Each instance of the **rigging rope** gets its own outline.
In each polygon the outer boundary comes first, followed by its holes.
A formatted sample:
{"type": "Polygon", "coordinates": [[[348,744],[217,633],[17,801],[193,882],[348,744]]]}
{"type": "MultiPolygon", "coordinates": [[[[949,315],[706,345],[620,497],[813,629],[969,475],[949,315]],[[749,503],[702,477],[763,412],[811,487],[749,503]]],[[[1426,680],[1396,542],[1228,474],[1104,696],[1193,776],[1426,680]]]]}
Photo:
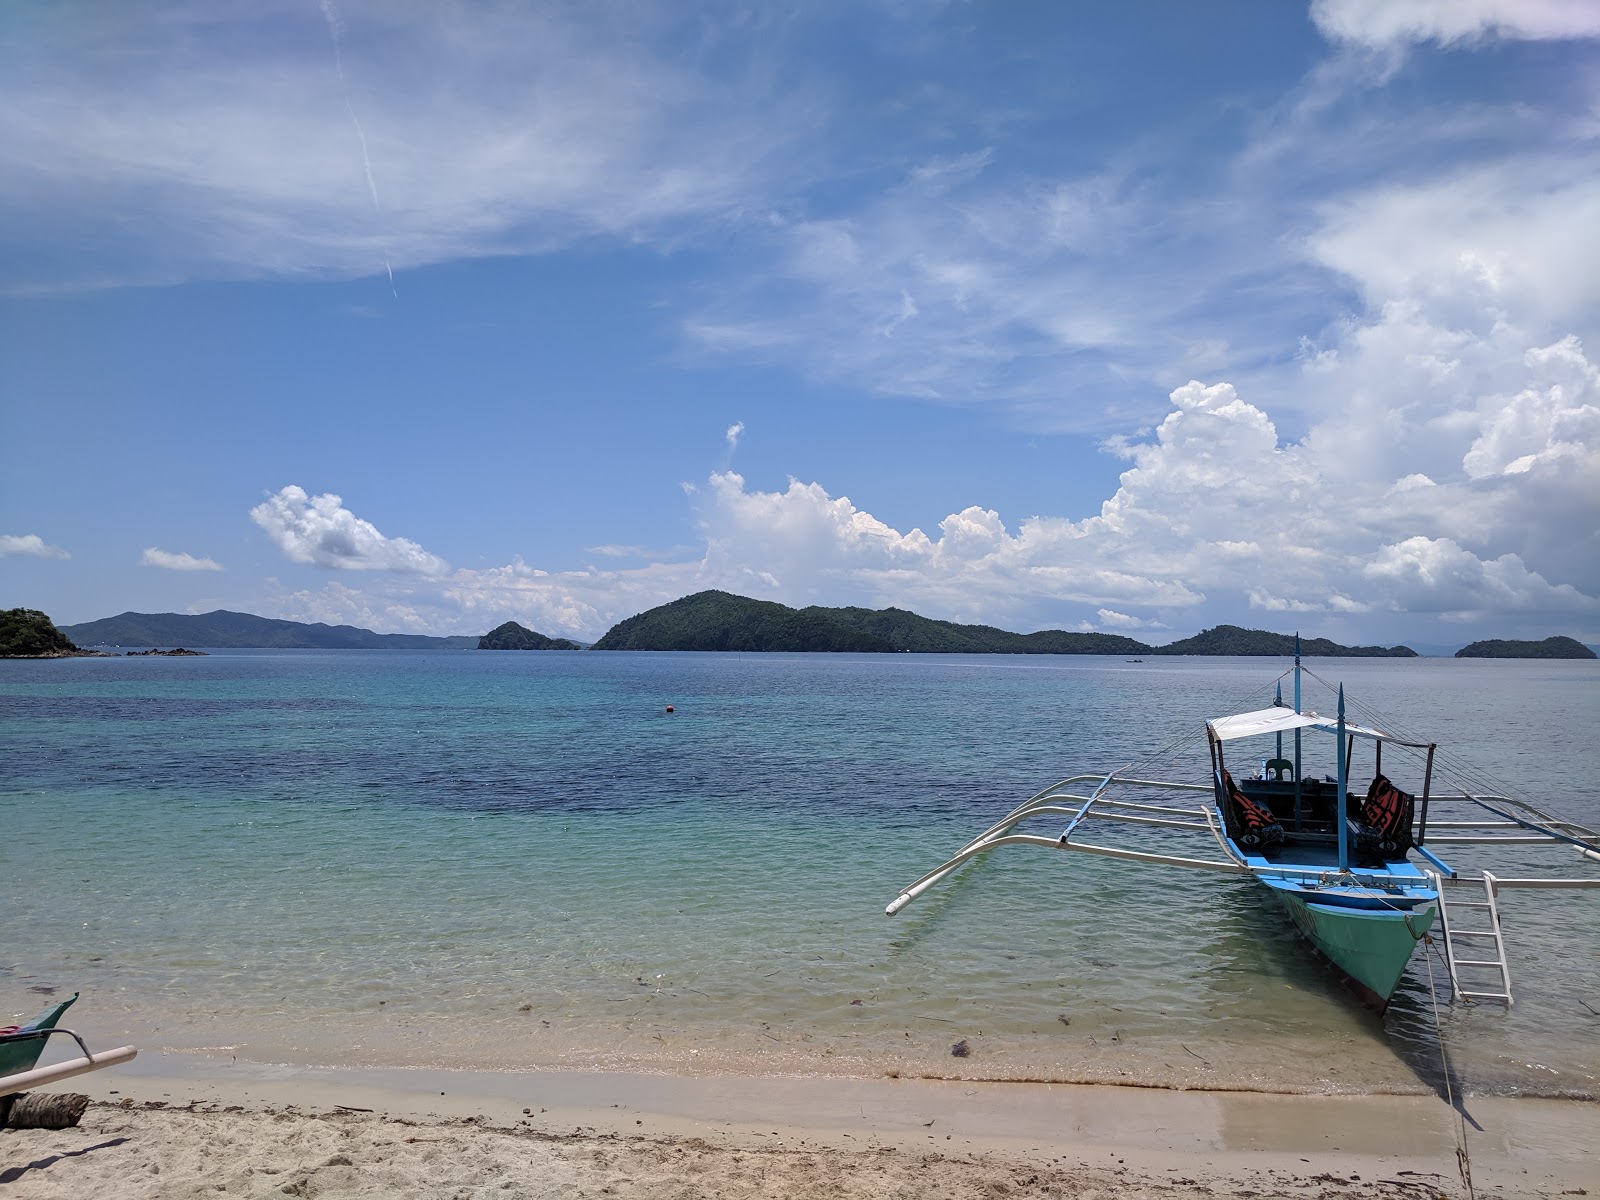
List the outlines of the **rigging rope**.
{"type": "MultiPolygon", "coordinates": [[[[1465,1114],[1453,1096],[1452,1073],[1445,1042],[1434,978],[1434,963],[1430,957],[1427,971],[1436,1037],[1440,1055],[1447,1102],[1456,1116],[1456,1154],[1459,1173],[1466,1189],[1468,1200],[1475,1200],[1475,1193],[1471,1173],[1470,1155],[1468,1150],[1465,1114]]],[[[1429,935],[1426,939],[1429,945],[1435,947],[1433,954],[1439,954],[1437,941],[1429,935]]],[[[1442,908],[1443,902],[1442,895],[1439,902],[1442,908]]]]}

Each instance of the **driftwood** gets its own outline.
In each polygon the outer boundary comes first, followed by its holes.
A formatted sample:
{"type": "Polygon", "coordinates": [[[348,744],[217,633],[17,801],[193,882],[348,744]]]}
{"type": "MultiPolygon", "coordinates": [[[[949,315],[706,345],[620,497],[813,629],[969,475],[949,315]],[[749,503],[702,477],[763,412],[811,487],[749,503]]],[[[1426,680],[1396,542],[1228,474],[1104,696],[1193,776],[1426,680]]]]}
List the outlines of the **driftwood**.
{"type": "Polygon", "coordinates": [[[48,1129],[61,1129],[77,1126],[89,1103],[88,1095],[72,1093],[24,1093],[0,1099],[0,1127],[19,1129],[31,1128],[48,1129]]]}

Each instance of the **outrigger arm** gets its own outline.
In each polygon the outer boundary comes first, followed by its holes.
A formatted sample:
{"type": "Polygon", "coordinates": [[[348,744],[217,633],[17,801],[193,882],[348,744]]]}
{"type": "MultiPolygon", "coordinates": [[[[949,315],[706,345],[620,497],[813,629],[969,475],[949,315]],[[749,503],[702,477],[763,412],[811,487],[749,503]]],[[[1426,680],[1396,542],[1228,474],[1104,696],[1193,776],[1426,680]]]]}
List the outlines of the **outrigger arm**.
{"type": "MultiPolygon", "coordinates": [[[[959,850],[955,856],[909,885],[885,909],[886,915],[894,915],[969,860],[1001,846],[1028,845],[1096,854],[1113,858],[1237,874],[1250,872],[1242,862],[1192,858],[1070,841],[1071,834],[1093,805],[1095,818],[1129,823],[1218,832],[1205,811],[1110,800],[1103,795],[1106,787],[1117,777],[1083,774],[1058,783],[1029,799],[959,850]],[[1058,838],[1010,832],[1022,820],[1045,814],[1058,814],[1072,817],[1064,832],[1058,838]],[[1092,780],[1097,785],[1087,797],[1063,789],[1092,780]]],[[[1210,789],[1202,785],[1131,779],[1116,781],[1125,785],[1209,793],[1210,789]]]]}

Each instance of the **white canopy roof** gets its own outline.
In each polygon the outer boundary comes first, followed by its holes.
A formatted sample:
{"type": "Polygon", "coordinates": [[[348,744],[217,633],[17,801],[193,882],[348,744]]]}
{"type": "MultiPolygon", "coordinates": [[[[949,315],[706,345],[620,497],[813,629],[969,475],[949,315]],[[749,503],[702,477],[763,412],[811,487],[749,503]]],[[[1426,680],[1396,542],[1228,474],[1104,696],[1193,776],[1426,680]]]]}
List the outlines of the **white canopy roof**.
{"type": "MultiPolygon", "coordinates": [[[[1338,724],[1336,719],[1321,716],[1314,712],[1297,712],[1287,707],[1273,706],[1261,710],[1213,719],[1206,723],[1213,737],[1221,741],[1256,735],[1285,732],[1298,728],[1316,728],[1330,732],[1337,732],[1338,724]]],[[[1405,742],[1379,730],[1346,721],[1344,728],[1346,734],[1410,745],[1422,745],[1422,743],[1405,742]]]]}
{"type": "Polygon", "coordinates": [[[1313,713],[1297,713],[1289,708],[1275,706],[1247,713],[1213,719],[1207,722],[1215,739],[1224,741],[1247,736],[1279,732],[1316,725],[1320,719],[1313,713]]]}

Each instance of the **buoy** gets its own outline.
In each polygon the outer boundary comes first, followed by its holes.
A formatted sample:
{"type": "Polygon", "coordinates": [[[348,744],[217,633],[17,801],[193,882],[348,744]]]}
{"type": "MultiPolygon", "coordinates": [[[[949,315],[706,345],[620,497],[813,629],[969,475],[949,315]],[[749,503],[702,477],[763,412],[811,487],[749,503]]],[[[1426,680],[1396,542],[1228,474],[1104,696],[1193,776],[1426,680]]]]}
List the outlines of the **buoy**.
{"type": "Polygon", "coordinates": [[[675,711],[674,706],[670,704],[666,706],[665,711],[668,713],[672,713],[675,711]]]}

